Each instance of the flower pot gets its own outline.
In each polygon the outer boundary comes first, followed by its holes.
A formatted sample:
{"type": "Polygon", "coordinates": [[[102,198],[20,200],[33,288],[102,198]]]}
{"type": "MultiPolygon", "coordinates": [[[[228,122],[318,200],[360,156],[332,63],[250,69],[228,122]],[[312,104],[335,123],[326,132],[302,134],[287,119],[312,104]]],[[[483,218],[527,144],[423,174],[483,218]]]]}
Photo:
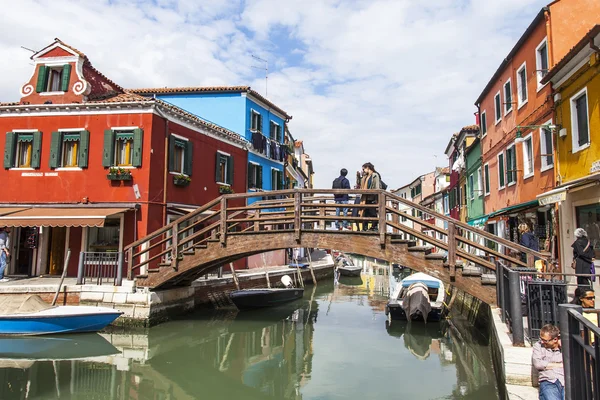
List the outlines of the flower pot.
{"type": "Polygon", "coordinates": [[[190,181],[189,179],[174,177],[174,185],[184,187],[189,185],[190,181]]]}
{"type": "Polygon", "coordinates": [[[130,174],[114,174],[110,173],[106,176],[109,180],[118,181],[128,181],[132,179],[132,175],[130,174]]]}

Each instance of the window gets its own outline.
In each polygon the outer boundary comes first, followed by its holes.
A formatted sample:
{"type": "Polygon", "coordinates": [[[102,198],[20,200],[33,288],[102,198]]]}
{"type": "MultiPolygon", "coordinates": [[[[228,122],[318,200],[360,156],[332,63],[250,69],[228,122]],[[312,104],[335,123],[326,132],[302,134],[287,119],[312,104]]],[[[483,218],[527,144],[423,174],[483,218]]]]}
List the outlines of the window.
{"type": "Polygon", "coordinates": [[[172,134],[169,137],[169,153],[168,157],[169,161],[169,172],[190,176],[192,175],[193,155],[193,144],[188,138],[172,134]]]}
{"type": "Polygon", "coordinates": [[[71,66],[70,64],[64,64],[66,65],[52,66],[41,65],[38,70],[38,74],[36,86],[36,93],[51,92],[67,92],[70,78],[71,66]]]}
{"type": "Polygon", "coordinates": [[[589,146],[590,142],[587,96],[587,88],[585,88],[570,99],[571,109],[572,139],[573,153],[581,150],[589,146]]]}
{"type": "Polygon", "coordinates": [[[87,167],[88,157],[89,131],[82,129],[66,129],[55,132],[52,131],[50,152],[49,167],[54,168],[65,167],[63,168],[76,167],[83,168],[87,167]]]}
{"type": "Polygon", "coordinates": [[[262,132],[262,115],[259,113],[253,110],[251,110],[251,130],[256,131],[262,132]]]}
{"type": "Polygon", "coordinates": [[[484,110],[481,114],[481,128],[482,136],[485,136],[487,133],[487,120],[486,111],[484,110]]]}
{"type": "Polygon", "coordinates": [[[262,167],[258,164],[250,162],[248,165],[248,189],[262,189],[263,185],[262,184],[263,179],[262,178],[262,167]]]}
{"type": "Polygon", "coordinates": [[[504,155],[505,154],[501,153],[497,156],[498,173],[499,185],[499,189],[503,189],[505,186],[505,176],[504,155]]]}
{"type": "Polygon", "coordinates": [[[532,135],[530,134],[523,140],[523,162],[524,178],[529,178],[527,177],[533,176],[533,154],[532,135]]]}
{"type": "Polygon", "coordinates": [[[17,168],[40,168],[41,132],[37,131],[19,131],[17,132],[7,132],[6,136],[4,162],[4,169],[17,168]]]}
{"type": "Polygon", "coordinates": [[[505,104],[504,115],[508,114],[512,109],[513,105],[512,104],[512,89],[511,82],[510,78],[505,82],[504,87],[504,92],[505,104]]]}
{"type": "Polygon", "coordinates": [[[233,183],[233,174],[234,170],[233,165],[233,157],[229,154],[217,150],[216,157],[216,172],[215,179],[217,183],[232,185],[233,183]]]}
{"type": "Polygon", "coordinates": [[[489,195],[490,193],[490,185],[489,168],[489,164],[485,164],[484,166],[484,170],[485,188],[485,195],[489,195]]]}
{"type": "Polygon", "coordinates": [[[118,166],[123,167],[140,167],[142,162],[142,148],[143,130],[138,128],[114,128],[105,130],[104,139],[103,166],[108,167],[118,166]]]}
{"type": "Polygon", "coordinates": [[[270,138],[278,142],[282,142],[281,129],[280,125],[272,121],[270,123],[270,138]]]}
{"type": "Polygon", "coordinates": [[[483,189],[482,172],[481,168],[478,168],[477,173],[477,189],[478,197],[481,197],[483,194],[483,189]]]}
{"type": "Polygon", "coordinates": [[[516,183],[516,172],[517,168],[516,165],[516,159],[515,146],[513,145],[506,148],[506,184],[511,185],[516,183]]]}
{"type": "Polygon", "coordinates": [[[283,184],[283,171],[273,168],[271,168],[271,186],[272,190],[282,190],[284,185],[283,184]]]}
{"type": "Polygon", "coordinates": [[[446,216],[449,212],[449,195],[445,194],[443,198],[443,212],[446,216]]]}
{"type": "MultiPolygon", "coordinates": [[[[540,128],[540,142],[541,164],[541,171],[544,171],[553,167],[553,140],[551,130],[547,128],[540,128]]],[[[553,122],[550,120],[545,124],[550,124],[553,122]]]]}
{"type": "Polygon", "coordinates": [[[518,69],[517,74],[518,108],[519,108],[523,105],[528,102],[527,81],[526,63],[523,63],[521,67],[518,69]]]}
{"type": "Polygon", "coordinates": [[[501,96],[499,91],[495,96],[494,98],[495,110],[495,122],[496,124],[500,121],[502,116],[501,105],[501,96]]]}
{"type": "Polygon", "coordinates": [[[538,46],[536,49],[536,66],[538,81],[537,79],[538,85],[538,91],[542,86],[541,81],[545,76],[548,72],[548,54],[547,41],[545,38],[538,46]]]}
{"type": "Polygon", "coordinates": [[[474,199],[474,194],[475,190],[474,183],[474,177],[472,173],[469,177],[469,199],[472,200],[474,199]]]}

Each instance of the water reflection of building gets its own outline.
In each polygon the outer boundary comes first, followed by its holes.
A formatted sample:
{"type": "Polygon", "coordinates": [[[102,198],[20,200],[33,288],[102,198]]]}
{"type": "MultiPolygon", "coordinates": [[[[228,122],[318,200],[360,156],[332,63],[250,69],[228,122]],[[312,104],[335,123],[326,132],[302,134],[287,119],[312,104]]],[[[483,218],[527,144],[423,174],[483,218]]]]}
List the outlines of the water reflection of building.
{"type": "Polygon", "coordinates": [[[303,302],[301,307],[283,316],[271,313],[255,314],[255,320],[232,319],[227,314],[194,321],[182,321],[157,327],[142,335],[128,334],[103,335],[105,341],[114,344],[114,353],[81,360],[53,360],[47,361],[0,359],[0,399],[56,399],[60,398],[94,400],[115,399],[190,400],[200,398],[228,398],[261,399],[268,398],[301,399],[300,388],[309,381],[312,369],[314,324],[319,307],[313,299],[303,302]]]}

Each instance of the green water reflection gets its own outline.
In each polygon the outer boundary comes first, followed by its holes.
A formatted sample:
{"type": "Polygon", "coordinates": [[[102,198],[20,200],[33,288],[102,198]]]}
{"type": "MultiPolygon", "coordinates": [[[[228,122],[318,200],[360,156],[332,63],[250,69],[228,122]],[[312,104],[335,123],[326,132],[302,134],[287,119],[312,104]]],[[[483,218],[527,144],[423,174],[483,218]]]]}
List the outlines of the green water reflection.
{"type": "Polygon", "coordinates": [[[150,399],[154,400],[223,399],[498,399],[487,340],[476,332],[465,332],[452,324],[388,323],[383,312],[391,282],[401,278],[401,272],[389,276],[388,268],[361,260],[365,270],[361,278],[342,278],[307,288],[303,299],[285,307],[253,312],[200,312],[156,327],[142,333],[118,332],[107,334],[23,340],[0,339],[0,399],[150,399]]]}

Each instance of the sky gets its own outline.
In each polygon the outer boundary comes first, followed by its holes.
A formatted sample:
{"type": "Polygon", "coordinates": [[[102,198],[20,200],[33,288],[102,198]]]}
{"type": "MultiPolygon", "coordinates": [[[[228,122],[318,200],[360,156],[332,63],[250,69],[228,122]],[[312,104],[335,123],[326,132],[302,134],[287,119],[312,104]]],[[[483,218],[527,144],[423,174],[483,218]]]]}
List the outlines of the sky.
{"type": "Polygon", "coordinates": [[[444,151],[452,134],[475,122],[475,101],[501,62],[539,11],[550,0],[169,0],[18,0],[3,8],[3,22],[0,30],[0,101],[18,101],[20,88],[32,74],[31,52],[23,48],[39,50],[58,38],[85,53],[96,68],[125,88],[178,86],[249,85],[293,116],[288,126],[294,138],[304,141],[305,151],[313,158],[316,188],[328,188],[344,167],[352,177],[364,162],[372,162],[390,189],[403,186],[421,175],[448,164],[444,151]],[[265,79],[265,64],[252,55],[268,61],[268,85],[265,79]]]}

